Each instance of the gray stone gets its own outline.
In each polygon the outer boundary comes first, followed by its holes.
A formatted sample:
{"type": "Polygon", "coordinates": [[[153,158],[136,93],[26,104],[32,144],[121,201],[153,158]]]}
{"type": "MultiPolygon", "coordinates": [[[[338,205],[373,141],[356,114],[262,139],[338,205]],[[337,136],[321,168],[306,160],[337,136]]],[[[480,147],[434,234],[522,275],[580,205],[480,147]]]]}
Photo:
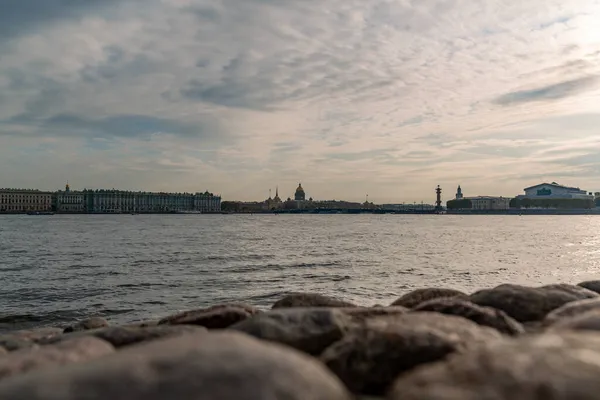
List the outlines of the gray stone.
{"type": "Polygon", "coordinates": [[[91,336],[107,341],[116,348],[120,348],[126,346],[151,341],[168,337],[179,336],[187,334],[202,334],[206,333],[206,329],[202,327],[184,325],[170,326],[166,325],[164,326],[136,327],[118,327],[118,326],[72,333],[52,337],[39,341],[40,344],[50,344],[75,338],[91,336]]]}
{"type": "Polygon", "coordinates": [[[392,316],[377,317],[366,320],[363,326],[367,329],[384,330],[404,329],[406,327],[413,327],[418,326],[433,330],[459,338],[464,348],[485,345],[509,339],[495,329],[486,326],[482,326],[462,317],[429,312],[413,312],[392,316]]]}
{"type": "Polygon", "coordinates": [[[42,346],[31,349],[25,349],[12,352],[0,359],[0,380],[10,377],[39,369],[52,368],[72,363],[85,361],[103,356],[114,352],[113,346],[102,340],[91,337],[86,337],[59,343],[55,345],[42,346]]]}
{"type": "Polygon", "coordinates": [[[592,281],[587,281],[579,283],[580,284],[576,285],[587,289],[600,294],[600,281],[598,280],[594,280],[592,281]]]}
{"type": "Polygon", "coordinates": [[[492,346],[482,347],[451,356],[446,361],[425,365],[399,377],[388,394],[388,400],[549,400],[597,400],[600,389],[600,335],[576,333],[558,335],[548,334],[525,336],[497,343],[492,346]]]}
{"type": "Polygon", "coordinates": [[[446,288],[421,288],[405,294],[391,304],[393,306],[401,306],[409,308],[413,308],[423,302],[440,298],[455,298],[468,299],[468,295],[460,291],[446,288]]]}
{"type": "Polygon", "coordinates": [[[318,355],[327,347],[342,337],[352,324],[351,318],[338,309],[318,308],[291,308],[287,309],[280,309],[262,313],[232,326],[231,329],[246,333],[257,338],[284,344],[313,355],[318,355]]]}
{"type": "Polygon", "coordinates": [[[97,329],[110,326],[109,324],[104,318],[98,317],[92,317],[85,320],[79,321],[73,325],[69,326],[64,329],[64,333],[76,332],[81,331],[88,330],[97,329]]]}
{"type": "Polygon", "coordinates": [[[357,307],[354,304],[334,298],[314,293],[292,293],[277,301],[272,307],[273,309],[299,307],[326,307],[330,308],[335,307],[357,307]]]}
{"type": "Polygon", "coordinates": [[[600,297],[596,298],[574,301],[575,302],[570,302],[554,310],[547,314],[543,322],[545,326],[551,325],[560,320],[564,318],[568,318],[588,312],[594,310],[600,310],[600,297]]]}
{"type": "Polygon", "coordinates": [[[592,309],[592,310],[571,316],[565,316],[552,322],[548,329],[551,330],[564,330],[587,331],[600,331],[600,309],[592,309]]]}
{"type": "Polygon", "coordinates": [[[470,301],[479,305],[500,309],[519,322],[542,321],[548,313],[570,302],[589,298],[598,297],[598,294],[580,287],[569,285],[551,285],[535,288],[509,284],[505,284],[491,289],[485,289],[475,293],[470,296],[470,301]]]}
{"type": "Polygon", "coordinates": [[[358,329],[350,332],[341,340],[335,343],[325,350],[320,358],[345,384],[352,391],[356,393],[380,395],[384,393],[388,387],[399,374],[420,365],[442,359],[461,348],[463,344],[457,336],[439,331],[423,325],[399,325],[376,328],[358,329]]]}
{"type": "Polygon", "coordinates": [[[0,357],[4,356],[4,355],[8,354],[8,352],[5,348],[0,346],[0,357]]]}
{"type": "Polygon", "coordinates": [[[415,311],[420,311],[435,312],[448,315],[453,315],[463,317],[483,326],[487,326],[495,329],[502,333],[509,335],[518,335],[524,333],[524,329],[522,325],[502,311],[494,308],[479,306],[468,301],[457,298],[441,298],[424,302],[412,309],[415,311]]]}
{"type": "Polygon", "coordinates": [[[31,348],[37,346],[31,339],[25,338],[11,334],[5,335],[0,335],[0,346],[9,351],[13,351],[21,349],[31,348]]]}
{"type": "Polygon", "coordinates": [[[350,400],[350,396],[339,380],[315,359],[285,347],[257,340],[238,332],[221,332],[179,337],[131,347],[109,356],[80,365],[68,366],[59,370],[27,374],[0,383],[0,398],[4,400],[107,400],[162,400],[166,399],[193,400],[350,400]]]}
{"type": "Polygon", "coordinates": [[[150,320],[146,321],[141,321],[131,322],[125,325],[123,325],[124,327],[137,328],[141,328],[157,326],[160,320],[150,320]]]}
{"type": "Polygon", "coordinates": [[[203,326],[209,329],[223,329],[259,313],[259,310],[252,306],[241,304],[233,304],[229,305],[219,305],[207,308],[182,312],[165,318],[159,321],[159,325],[167,324],[174,325],[178,325],[182,324],[203,326]]]}
{"type": "Polygon", "coordinates": [[[14,351],[22,349],[33,348],[37,347],[36,341],[39,340],[56,336],[61,335],[63,330],[59,328],[38,328],[40,329],[14,331],[8,334],[0,335],[0,347],[4,347],[7,351],[14,351]]]}
{"type": "Polygon", "coordinates": [[[404,307],[398,306],[390,306],[388,307],[380,306],[378,307],[358,307],[342,308],[338,308],[338,310],[351,317],[355,321],[363,321],[369,318],[377,317],[382,316],[389,316],[394,315],[403,314],[410,311],[404,307]]]}

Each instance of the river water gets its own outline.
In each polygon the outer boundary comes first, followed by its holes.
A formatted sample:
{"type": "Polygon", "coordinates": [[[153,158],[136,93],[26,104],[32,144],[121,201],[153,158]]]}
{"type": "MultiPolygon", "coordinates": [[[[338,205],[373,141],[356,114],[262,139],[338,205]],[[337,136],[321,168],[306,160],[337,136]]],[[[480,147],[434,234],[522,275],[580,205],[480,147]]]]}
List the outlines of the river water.
{"type": "Polygon", "coordinates": [[[306,291],[335,296],[361,305],[388,304],[403,293],[415,288],[435,286],[452,287],[469,292],[507,282],[534,285],[558,282],[575,283],[590,279],[600,279],[600,216],[491,216],[407,215],[100,215],[0,216],[0,331],[42,325],[58,325],[91,315],[101,315],[115,323],[158,318],[177,311],[223,302],[242,301],[265,308],[289,291],[306,291]]]}

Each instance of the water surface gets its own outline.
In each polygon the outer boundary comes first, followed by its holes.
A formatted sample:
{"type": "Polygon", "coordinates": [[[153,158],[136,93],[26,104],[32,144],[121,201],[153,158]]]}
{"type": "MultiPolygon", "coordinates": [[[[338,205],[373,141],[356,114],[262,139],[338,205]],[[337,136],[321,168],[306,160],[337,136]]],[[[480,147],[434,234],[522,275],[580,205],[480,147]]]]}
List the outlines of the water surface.
{"type": "Polygon", "coordinates": [[[342,298],[362,305],[387,304],[406,291],[419,287],[442,286],[470,291],[507,282],[534,285],[558,282],[576,283],[587,279],[600,279],[600,216],[537,216],[363,215],[56,215],[52,216],[0,216],[0,329],[59,324],[91,315],[102,315],[116,323],[161,317],[176,311],[222,302],[239,300],[265,308],[289,291],[313,291],[342,298]]]}

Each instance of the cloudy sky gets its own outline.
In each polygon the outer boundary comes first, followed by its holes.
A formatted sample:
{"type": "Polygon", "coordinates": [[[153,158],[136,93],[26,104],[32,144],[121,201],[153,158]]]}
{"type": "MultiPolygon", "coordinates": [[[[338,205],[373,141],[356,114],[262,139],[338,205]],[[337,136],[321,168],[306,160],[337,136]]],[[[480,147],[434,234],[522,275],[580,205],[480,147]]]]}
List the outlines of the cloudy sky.
{"type": "Polygon", "coordinates": [[[0,187],[33,187],[56,190],[68,180],[74,188],[108,188],[179,191],[214,191],[229,199],[264,199],[278,184],[281,196],[291,196],[299,181],[313,198],[363,200],[366,193],[374,202],[434,201],[436,184],[442,186],[448,199],[460,183],[466,195],[516,195],[523,187],[549,180],[600,192],[600,0],[47,0],[0,0],[0,187]]]}

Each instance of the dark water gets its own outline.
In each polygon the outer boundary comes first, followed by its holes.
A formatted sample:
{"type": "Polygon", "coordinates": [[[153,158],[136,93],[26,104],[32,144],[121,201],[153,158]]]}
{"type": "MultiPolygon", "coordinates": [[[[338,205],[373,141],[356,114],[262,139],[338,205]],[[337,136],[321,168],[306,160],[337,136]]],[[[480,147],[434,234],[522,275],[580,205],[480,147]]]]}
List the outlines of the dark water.
{"type": "Polygon", "coordinates": [[[364,305],[387,304],[404,292],[417,287],[444,286],[469,291],[502,283],[540,284],[559,281],[572,283],[600,277],[600,216],[410,216],[388,215],[169,215],[0,216],[0,330],[46,325],[57,325],[90,315],[102,315],[116,323],[157,318],[176,311],[227,301],[242,301],[266,307],[289,291],[312,291],[335,296],[364,305]]]}

